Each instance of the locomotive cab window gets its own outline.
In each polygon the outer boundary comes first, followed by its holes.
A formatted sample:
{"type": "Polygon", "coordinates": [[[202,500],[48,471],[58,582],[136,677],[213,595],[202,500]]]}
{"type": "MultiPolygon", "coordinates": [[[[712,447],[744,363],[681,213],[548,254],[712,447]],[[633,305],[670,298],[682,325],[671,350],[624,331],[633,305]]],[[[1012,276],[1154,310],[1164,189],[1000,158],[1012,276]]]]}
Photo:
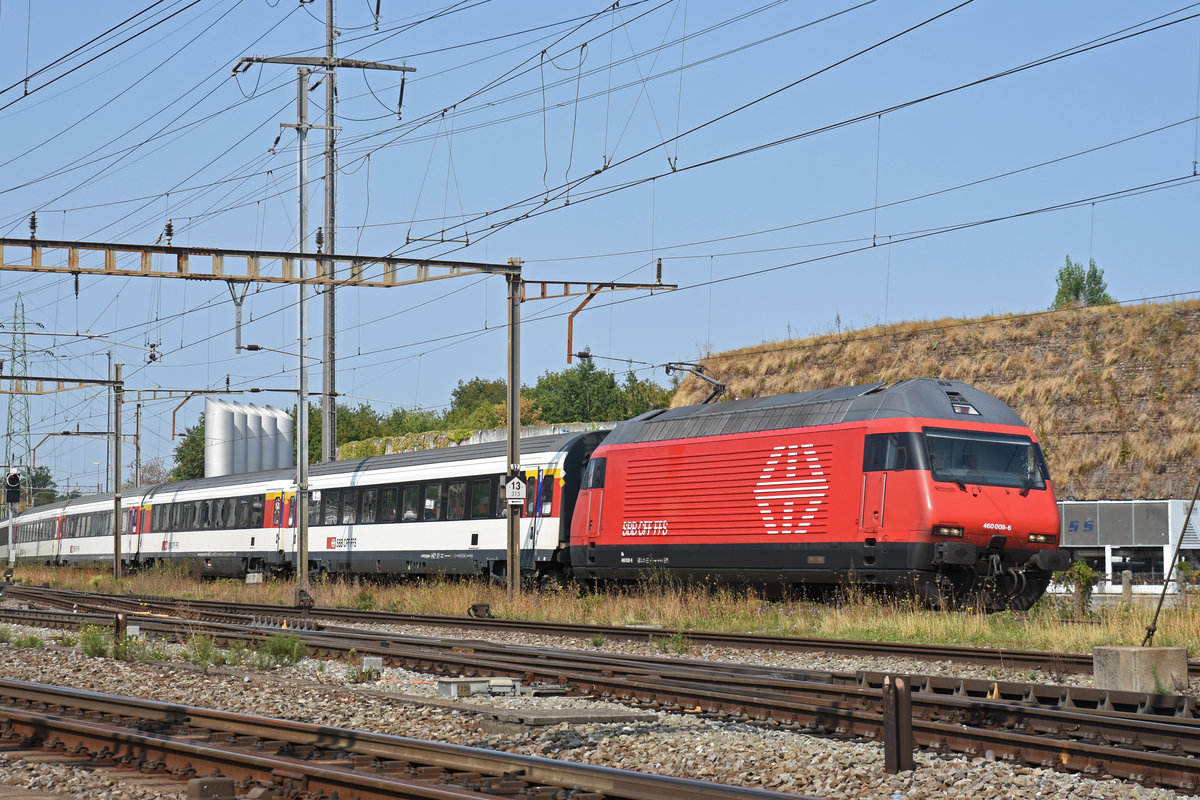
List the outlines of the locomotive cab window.
{"type": "Polygon", "coordinates": [[[600,489],[604,488],[604,484],[606,467],[606,457],[593,457],[589,461],[583,477],[581,489],[600,489]]]}
{"type": "Polygon", "coordinates": [[[1023,493],[1031,489],[1044,490],[1049,476],[1040,448],[1029,437],[1016,435],[963,430],[926,429],[925,436],[931,470],[935,480],[955,483],[998,486],[1021,489],[1023,493]]]}
{"type": "Polygon", "coordinates": [[[923,468],[922,449],[919,435],[914,432],[899,432],[895,433],[871,434],[865,436],[864,447],[863,468],[864,472],[879,471],[900,471],[923,468]]]}

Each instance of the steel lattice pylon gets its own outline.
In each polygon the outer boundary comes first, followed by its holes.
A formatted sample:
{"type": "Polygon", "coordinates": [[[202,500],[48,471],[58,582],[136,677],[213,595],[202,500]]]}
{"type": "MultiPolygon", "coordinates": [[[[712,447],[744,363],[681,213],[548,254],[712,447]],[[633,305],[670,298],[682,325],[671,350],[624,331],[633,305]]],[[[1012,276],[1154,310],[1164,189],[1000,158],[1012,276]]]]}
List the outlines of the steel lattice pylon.
{"type": "MultiPolygon", "coordinates": [[[[5,445],[5,463],[8,468],[27,467],[31,456],[30,417],[28,395],[19,393],[9,394],[7,427],[5,445]]],[[[15,305],[11,341],[8,354],[8,373],[15,376],[26,376],[28,372],[25,319],[23,299],[18,295],[15,305]]]]}

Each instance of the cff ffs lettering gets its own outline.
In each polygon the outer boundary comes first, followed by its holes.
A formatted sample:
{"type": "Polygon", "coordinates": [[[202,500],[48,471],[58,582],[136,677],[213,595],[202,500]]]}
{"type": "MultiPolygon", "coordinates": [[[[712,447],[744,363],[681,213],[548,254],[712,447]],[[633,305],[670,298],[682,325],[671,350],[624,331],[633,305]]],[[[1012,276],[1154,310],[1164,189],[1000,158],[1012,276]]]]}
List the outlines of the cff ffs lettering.
{"type": "Polygon", "coordinates": [[[622,523],[622,536],[664,536],[668,535],[668,520],[640,520],[638,521],[626,521],[622,523]]]}

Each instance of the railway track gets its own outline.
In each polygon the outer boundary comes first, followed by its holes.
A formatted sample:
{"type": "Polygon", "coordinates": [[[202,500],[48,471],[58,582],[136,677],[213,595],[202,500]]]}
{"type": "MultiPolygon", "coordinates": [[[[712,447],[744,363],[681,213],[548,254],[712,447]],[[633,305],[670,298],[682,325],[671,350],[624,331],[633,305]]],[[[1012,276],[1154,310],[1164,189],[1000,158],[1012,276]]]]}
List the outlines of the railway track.
{"type": "MultiPolygon", "coordinates": [[[[315,653],[378,655],[388,664],[441,675],[510,676],[529,683],[544,682],[569,685],[573,690],[642,707],[672,710],[686,709],[830,736],[880,738],[883,732],[881,673],[825,673],[792,669],[510,646],[482,641],[412,637],[312,624],[316,627],[291,629],[315,653]]],[[[995,758],[1190,789],[1200,785],[1200,715],[1195,698],[1113,692],[1067,687],[921,677],[914,678],[912,740],[922,748],[972,754],[992,753],[995,758]]],[[[132,614],[129,620],[158,635],[185,636],[200,629],[221,640],[262,638],[277,630],[266,626],[167,618],[132,614]]],[[[71,612],[24,612],[38,615],[44,625],[105,624],[112,615],[71,612]]]]}
{"type": "Polygon", "coordinates": [[[668,800],[684,797],[712,800],[804,800],[798,796],[392,736],[16,681],[0,680],[0,751],[58,753],[68,762],[122,767],[142,773],[157,773],[183,780],[217,774],[234,778],[243,794],[258,787],[260,797],[269,789],[290,797],[355,797],[364,800],[403,798],[450,800],[501,798],[570,798],[574,800],[668,800]]]}
{"type": "MultiPolygon", "coordinates": [[[[682,637],[693,644],[760,650],[826,652],[849,656],[890,656],[1024,670],[1039,670],[1049,675],[1091,672],[1093,667],[1091,654],[1036,651],[980,647],[840,640],[625,626],[613,626],[515,620],[489,617],[419,614],[324,607],[302,609],[266,604],[249,604],[168,598],[104,595],[68,590],[9,585],[8,595],[23,602],[44,604],[48,607],[89,609],[135,613],[160,613],[183,617],[283,624],[294,627],[314,618],[354,625],[396,625],[446,627],[483,631],[516,631],[542,635],[639,641],[682,637]]],[[[1200,678],[1200,660],[1189,661],[1189,675],[1200,678]]]]}

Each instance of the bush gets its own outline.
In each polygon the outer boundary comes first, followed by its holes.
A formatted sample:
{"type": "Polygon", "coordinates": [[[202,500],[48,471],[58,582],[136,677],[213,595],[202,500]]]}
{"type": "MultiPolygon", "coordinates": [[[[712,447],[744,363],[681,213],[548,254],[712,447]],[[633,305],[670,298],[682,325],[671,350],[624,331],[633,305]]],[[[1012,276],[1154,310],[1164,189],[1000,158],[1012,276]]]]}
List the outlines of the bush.
{"type": "Polygon", "coordinates": [[[260,669],[267,670],[273,669],[279,666],[293,666],[307,655],[307,647],[299,637],[293,634],[272,634],[260,644],[255,654],[254,661],[254,666],[260,669]]]}
{"type": "Polygon", "coordinates": [[[0,626],[0,643],[7,643],[12,639],[13,633],[12,629],[7,626],[0,626]]]}
{"type": "Polygon", "coordinates": [[[79,647],[85,655],[95,658],[108,656],[112,639],[109,629],[93,625],[84,625],[79,629],[78,641],[79,647]]]}
{"type": "Polygon", "coordinates": [[[45,642],[39,636],[32,634],[19,636],[12,640],[12,644],[19,648],[31,648],[40,649],[45,647],[45,642]]]}
{"type": "Polygon", "coordinates": [[[1100,575],[1084,561],[1076,561],[1066,570],[1054,574],[1054,580],[1072,588],[1075,602],[1074,614],[1076,619],[1082,618],[1089,605],[1095,585],[1099,582],[1100,575]]]}
{"type": "Polygon", "coordinates": [[[373,668],[367,668],[363,667],[355,649],[351,649],[347,656],[345,676],[348,683],[365,683],[377,681],[380,676],[380,672],[373,668]]]}
{"type": "Polygon", "coordinates": [[[376,598],[373,592],[367,588],[363,588],[352,598],[352,607],[359,610],[370,610],[376,607],[376,598]]]}
{"type": "Polygon", "coordinates": [[[206,673],[217,657],[217,650],[214,640],[205,634],[192,634],[185,646],[184,654],[189,662],[201,668],[202,672],[206,673]]]}

